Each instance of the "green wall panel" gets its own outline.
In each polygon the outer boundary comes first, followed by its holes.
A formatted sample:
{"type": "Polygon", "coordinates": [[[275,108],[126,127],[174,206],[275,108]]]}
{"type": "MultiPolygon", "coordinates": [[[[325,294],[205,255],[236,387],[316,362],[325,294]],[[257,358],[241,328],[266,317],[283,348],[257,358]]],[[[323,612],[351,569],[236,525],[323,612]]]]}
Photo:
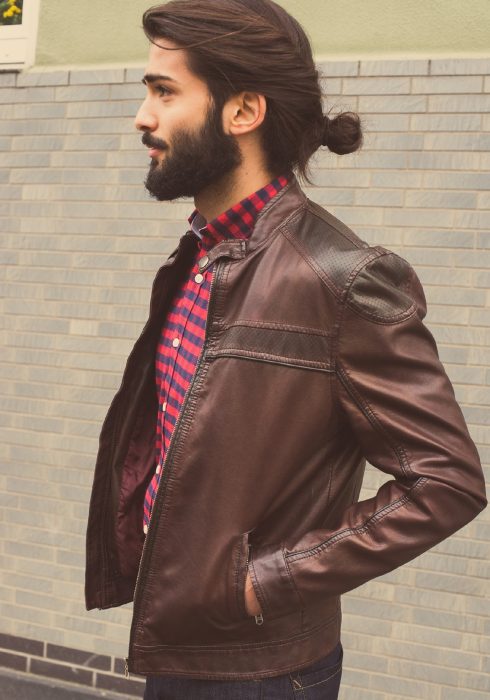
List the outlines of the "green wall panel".
{"type": "MultiPolygon", "coordinates": [[[[442,55],[490,54],[490,0],[283,0],[279,2],[301,21],[310,35],[317,56],[354,58],[367,56],[442,55]]],[[[144,61],[147,53],[147,43],[140,28],[142,12],[153,3],[146,0],[101,0],[94,2],[83,0],[41,0],[41,8],[36,61],[38,65],[67,65],[113,63],[127,64],[144,61]]]]}

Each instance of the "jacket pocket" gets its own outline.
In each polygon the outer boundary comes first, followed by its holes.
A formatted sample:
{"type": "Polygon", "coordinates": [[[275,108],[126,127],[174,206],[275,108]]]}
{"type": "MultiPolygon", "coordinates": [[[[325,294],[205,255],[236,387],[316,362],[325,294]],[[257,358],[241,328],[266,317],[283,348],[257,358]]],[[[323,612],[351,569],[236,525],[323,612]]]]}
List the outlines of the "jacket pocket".
{"type": "Polygon", "coordinates": [[[233,617],[242,620],[253,620],[255,617],[247,612],[245,601],[245,587],[248,568],[249,554],[251,546],[249,542],[249,536],[253,531],[254,528],[239,535],[234,545],[233,552],[232,582],[231,589],[231,613],[233,617]]]}

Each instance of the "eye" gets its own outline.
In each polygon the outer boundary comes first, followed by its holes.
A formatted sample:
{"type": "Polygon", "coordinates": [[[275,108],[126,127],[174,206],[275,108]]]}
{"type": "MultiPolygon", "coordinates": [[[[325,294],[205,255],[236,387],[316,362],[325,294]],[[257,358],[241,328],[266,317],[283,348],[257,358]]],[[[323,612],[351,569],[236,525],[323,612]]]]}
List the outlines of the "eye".
{"type": "Polygon", "coordinates": [[[170,90],[166,87],[162,85],[158,85],[154,87],[156,91],[160,96],[168,96],[172,94],[172,91],[170,90]]]}

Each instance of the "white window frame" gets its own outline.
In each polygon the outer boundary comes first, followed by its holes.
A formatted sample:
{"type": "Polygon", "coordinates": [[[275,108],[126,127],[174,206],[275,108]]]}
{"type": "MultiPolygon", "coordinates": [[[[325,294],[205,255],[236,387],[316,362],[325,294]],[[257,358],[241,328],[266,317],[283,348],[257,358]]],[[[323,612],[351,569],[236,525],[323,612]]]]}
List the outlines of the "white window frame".
{"type": "Polygon", "coordinates": [[[22,24],[18,25],[0,25],[0,71],[4,70],[17,70],[30,67],[35,63],[37,36],[40,5],[40,0],[24,0],[22,24]]]}

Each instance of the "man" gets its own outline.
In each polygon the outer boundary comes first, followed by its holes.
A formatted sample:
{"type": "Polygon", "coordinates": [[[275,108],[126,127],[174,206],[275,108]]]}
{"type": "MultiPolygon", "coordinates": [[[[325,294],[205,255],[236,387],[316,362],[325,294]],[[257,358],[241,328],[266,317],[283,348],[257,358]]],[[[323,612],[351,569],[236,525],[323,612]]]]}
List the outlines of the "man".
{"type": "Polygon", "coordinates": [[[145,698],[337,698],[341,672],[340,595],[411,560],[469,522],[486,506],[482,467],[431,335],[422,323],[426,310],[422,288],[410,264],[384,248],[368,246],[340,221],[305,197],[293,172],[306,179],[310,157],[322,144],[339,154],[356,150],[362,139],[358,116],[346,112],[331,120],[323,115],[320,87],[308,40],[298,23],[271,0],[178,0],[147,10],[142,22],[151,45],[144,81],[148,92],[135,120],[152,160],[145,186],[158,201],[192,195],[196,206],[187,231],[154,280],[148,321],[127,362],[122,384],[109,410],[101,432],[87,534],[86,608],[109,608],[134,600],[127,670],[147,676],[145,698]],[[372,499],[357,502],[366,459],[391,477],[372,499]]]}

